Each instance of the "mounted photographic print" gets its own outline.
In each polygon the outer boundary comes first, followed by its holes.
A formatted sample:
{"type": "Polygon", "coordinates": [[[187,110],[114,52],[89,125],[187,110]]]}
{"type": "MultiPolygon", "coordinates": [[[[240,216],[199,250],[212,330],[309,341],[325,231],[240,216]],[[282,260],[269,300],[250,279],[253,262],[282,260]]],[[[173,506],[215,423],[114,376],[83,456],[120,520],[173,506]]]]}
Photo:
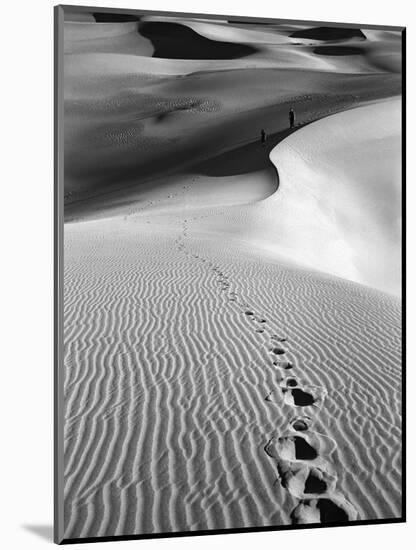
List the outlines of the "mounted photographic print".
{"type": "Polygon", "coordinates": [[[405,29],[394,27],[62,6],[55,9],[55,542],[62,543],[404,521],[402,318],[402,240],[405,29]]]}

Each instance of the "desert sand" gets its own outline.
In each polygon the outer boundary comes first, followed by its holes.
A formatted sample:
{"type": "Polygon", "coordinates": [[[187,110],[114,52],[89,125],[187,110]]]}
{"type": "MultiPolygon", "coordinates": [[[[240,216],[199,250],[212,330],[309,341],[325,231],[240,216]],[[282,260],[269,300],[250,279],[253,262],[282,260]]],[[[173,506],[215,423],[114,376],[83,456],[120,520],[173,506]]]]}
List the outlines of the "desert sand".
{"type": "Polygon", "coordinates": [[[189,531],[396,518],[401,516],[401,441],[400,154],[401,81],[399,33],[363,30],[332,35],[328,30],[282,25],[245,25],[236,22],[153,18],[101,22],[72,16],[65,24],[65,447],[65,538],[189,531]],[[183,27],[198,59],[182,59],[183,51],[166,42],[166,31],[158,24],[183,27]],[[288,108],[296,111],[296,127],[288,128],[288,108]],[[267,130],[267,143],[260,144],[260,129],[267,130]]]}

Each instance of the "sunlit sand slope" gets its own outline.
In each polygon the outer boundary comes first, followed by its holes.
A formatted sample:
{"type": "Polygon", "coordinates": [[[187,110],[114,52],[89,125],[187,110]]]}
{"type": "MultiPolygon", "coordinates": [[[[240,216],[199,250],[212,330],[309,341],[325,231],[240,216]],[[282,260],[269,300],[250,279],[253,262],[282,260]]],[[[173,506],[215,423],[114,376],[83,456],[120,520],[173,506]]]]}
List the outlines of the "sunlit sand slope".
{"type": "Polygon", "coordinates": [[[166,220],[166,216],[145,215],[130,221],[116,220],[73,224],[66,227],[65,363],[66,367],[65,490],[66,537],[73,537],[287,524],[298,521],[325,521],[324,515],[304,497],[318,497],[317,504],[329,501],[336,511],[328,520],[396,518],[401,513],[400,356],[400,303],[396,299],[361,286],[278,263],[225,240],[193,238],[191,225],[199,223],[196,216],[166,220]],[[315,458],[297,453],[294,472],[289,448],[275,464],[276,451],[264,448],[275,437],[293,437],[292,420],[307,416],[310,433],[297,433],[315,458]],[[275,480],[283,464],[297,482],[285,488],[275,480]],[[296,380],[298,394],[294,393],[288,377],[296,380]],[[324,471],[322,484],[312,481],[324,471]]]}

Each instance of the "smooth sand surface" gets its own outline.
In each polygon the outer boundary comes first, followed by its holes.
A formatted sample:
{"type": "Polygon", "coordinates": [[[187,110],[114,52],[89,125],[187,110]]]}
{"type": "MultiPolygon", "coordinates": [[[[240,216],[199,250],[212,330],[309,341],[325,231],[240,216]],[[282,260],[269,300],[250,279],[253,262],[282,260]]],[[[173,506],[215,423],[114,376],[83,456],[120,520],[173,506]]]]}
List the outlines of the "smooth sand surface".
{"type": "Polygon", "coordinates": [[[399,296],[401,287],[401,127],[401,98],[396,98],[359,107],[320,120],[287,137],[270,152],[270,159],[278,169],[280,184],[279,188],[267,198],[252,205],[230,211],[229,218],[222,224],[210,218],[200,224],[200,230],[225,234],[238,231],[238,239],[244,239],[257,249],[261,248],[301,264],[382,290],[399,296]]]}
{"type": "Polygon", "coordinates": [[[297,259],[309,263],[314,267],[400,296],[401,281],[401,97],[372,105],[364,106],[323,119],[288,138],[272,152],[271,159],[279,169],[282,194],[278,194],[270,201],[271,207],[279,206],[280,236],[287,235],[289,241],[284,244],[289,255],[289,248],[297,255],[295,242],[302,243],[297,259]],[[360,143],[357,148],[357,137],[360,143]]]}
{"type": "Polygon", "coordinates": [[[195,20],[174,23],[188,27],[187,38],[224,56],[228,43],[256,48],[256,53],[232,59],[165,59],[151,56],[162,47],[160,27],[140,26],[159,22],[158,18],[138,21],[67,21],[65,80],[65,462],[65,538],[397,518],[401,513],[401,302],[399,297],[400,109],[400,42],[396,34],[374,32],[337,36],[295,25],[265,26],[195,20]],[[288,129],[288,109],[296,110],[296,127],[288,129]],[[324,53],[313,51],[318,47],[345,48],[324,53]],[[265,145],[259,139],[262,127],[268,132],[265,145]]]}

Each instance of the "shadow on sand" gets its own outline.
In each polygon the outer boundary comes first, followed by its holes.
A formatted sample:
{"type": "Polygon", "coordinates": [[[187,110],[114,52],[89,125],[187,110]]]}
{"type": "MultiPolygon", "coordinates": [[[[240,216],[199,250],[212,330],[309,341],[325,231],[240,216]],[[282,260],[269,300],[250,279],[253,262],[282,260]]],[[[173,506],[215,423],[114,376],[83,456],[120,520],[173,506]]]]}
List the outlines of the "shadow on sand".
{"type": "Polygon", "coordinates": [[[265,143],[261,144],[259,140],[243,145],[211,158],[201,163],[196,167],[196,171],[201,174],[213,177],[230,176],[239,175],[264,169],[271,164],[269,157],[271,150],[286,137],[306,124],[303,124],[291,129],[288,129],[269,135],[265,143]]]}

